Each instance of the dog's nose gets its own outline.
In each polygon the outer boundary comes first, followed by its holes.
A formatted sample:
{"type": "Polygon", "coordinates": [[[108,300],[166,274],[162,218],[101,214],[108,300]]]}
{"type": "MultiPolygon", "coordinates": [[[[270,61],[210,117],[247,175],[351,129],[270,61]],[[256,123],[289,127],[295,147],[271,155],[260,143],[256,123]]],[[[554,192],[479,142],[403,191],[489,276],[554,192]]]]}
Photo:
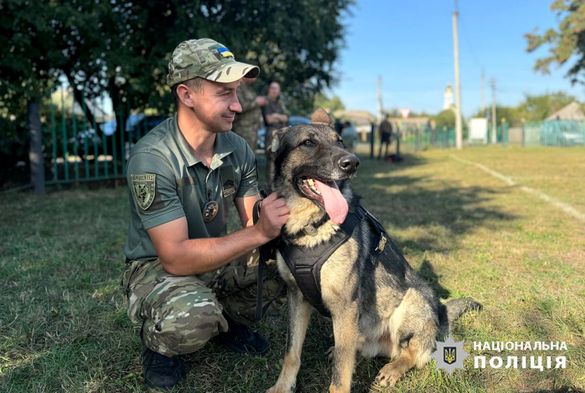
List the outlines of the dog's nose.
{"type": "Polygon", "coordinates": [[[341,170],[342,170],[347,173],[354,173],[357,168],[359,164],[359,160],[356,155],[350,154],[352,155],[347,155],[339,159],[338,164],[341,170]]]}

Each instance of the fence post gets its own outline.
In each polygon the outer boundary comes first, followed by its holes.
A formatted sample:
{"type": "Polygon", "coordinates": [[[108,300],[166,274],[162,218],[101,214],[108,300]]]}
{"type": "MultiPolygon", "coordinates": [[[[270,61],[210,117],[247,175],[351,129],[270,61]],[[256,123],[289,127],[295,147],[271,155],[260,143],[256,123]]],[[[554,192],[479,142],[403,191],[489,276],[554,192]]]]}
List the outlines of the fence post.
{"type": "Polygon", "coordinates": [[[69,180],[68,153],[68,135],[66,127],[65,108],[64,95],[63,86],[61,89],[61,135],[63,139],[62,143],[63,153],[63,158],[64,178],[66,181],[69,180]]]}
{"type": "Polygon", "coordinates": [[[44,159],[42,149],[42,132],[39,111],[39,103],[31,99],[27,104],[27,115],[29,127],[30,137],[29,157],[30,163],[31,181],[36,195],[45,195],[45,184],[44,159]]]}
{"type": "Polygon", "coordinates": [[[72,108],[72,125],[74,145],[74,160],[75,158],[74,167],[74,173],[75,183],[79,182],[79,145],[77,129],[77,123],[75,111],[75,99],[73,93],[72,108]]]}

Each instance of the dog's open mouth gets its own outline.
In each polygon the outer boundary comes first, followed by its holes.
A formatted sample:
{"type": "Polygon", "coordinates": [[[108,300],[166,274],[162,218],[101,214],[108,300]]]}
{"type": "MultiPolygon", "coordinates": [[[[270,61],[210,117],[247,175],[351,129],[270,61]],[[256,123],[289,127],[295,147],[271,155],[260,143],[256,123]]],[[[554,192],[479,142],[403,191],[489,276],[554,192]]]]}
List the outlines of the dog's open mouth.
{"type": "Polygon", "coordinates": [[[332,221],[338,225],[343,223],[348,213],[348,203],[341,193],[335,181],[321,181],[314,178],[304,177],[300,177],[297,181],[298,188],[304,196],[314,201],[326,211],[332,221]]]}

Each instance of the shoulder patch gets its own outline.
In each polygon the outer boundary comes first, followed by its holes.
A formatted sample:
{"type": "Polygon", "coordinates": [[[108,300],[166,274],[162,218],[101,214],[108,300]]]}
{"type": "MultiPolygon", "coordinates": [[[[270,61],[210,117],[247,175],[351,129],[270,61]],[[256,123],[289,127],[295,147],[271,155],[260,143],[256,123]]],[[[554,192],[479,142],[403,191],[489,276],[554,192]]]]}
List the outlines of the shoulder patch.
{"type": "Polygon", "coordinates": [[[135,201],[139,208],[143,210],[147,210],[152,204],[155,198],[156,182],[156,174],[151,174],[148,173],[144,174],[136,175],[132,174],[131,176],[133,193],[135,201]]]}

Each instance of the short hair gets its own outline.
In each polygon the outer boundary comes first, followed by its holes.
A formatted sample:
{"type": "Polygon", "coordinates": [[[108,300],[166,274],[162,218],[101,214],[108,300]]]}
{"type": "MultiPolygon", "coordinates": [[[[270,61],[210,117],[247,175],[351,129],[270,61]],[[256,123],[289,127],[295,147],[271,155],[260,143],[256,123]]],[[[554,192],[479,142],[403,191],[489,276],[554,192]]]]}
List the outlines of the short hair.
{"type": "Polygon", "coordinates": [[[177,88],[179,84],[184,84],[191,88],[195,91],[197,92],[201,91],[203,84],[203,79],[199,77],[196,77],[177,84],[171,87],[171,92],[175,100],[176,105],[178,106],[179,104],[179,98],[177,94],[177,88]]]}

